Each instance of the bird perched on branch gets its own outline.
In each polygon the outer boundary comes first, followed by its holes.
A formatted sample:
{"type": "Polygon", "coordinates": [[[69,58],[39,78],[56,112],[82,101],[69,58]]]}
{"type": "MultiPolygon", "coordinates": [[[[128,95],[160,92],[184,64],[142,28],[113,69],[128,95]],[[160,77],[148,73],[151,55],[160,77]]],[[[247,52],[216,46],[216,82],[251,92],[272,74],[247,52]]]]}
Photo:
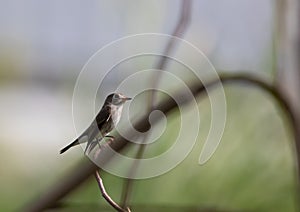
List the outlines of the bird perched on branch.
{"type": "Polygon", "coordinates": [[[62,149],[60,151],[60,155],[61,154],[68,150],[68,149],[81,143],[88,142],[84,152],[85,154],[88,150],[88,154],[102,138],[107,137],[112,138],[114,137],[108,135],[116,126],[120,120],[124,104],[127,100],[131,100],[131,98],[125,96],[119,93],[112,93],[106,97],[104,104],[99,112],[96,117],[87,129],[74,141],[62,149]]]}

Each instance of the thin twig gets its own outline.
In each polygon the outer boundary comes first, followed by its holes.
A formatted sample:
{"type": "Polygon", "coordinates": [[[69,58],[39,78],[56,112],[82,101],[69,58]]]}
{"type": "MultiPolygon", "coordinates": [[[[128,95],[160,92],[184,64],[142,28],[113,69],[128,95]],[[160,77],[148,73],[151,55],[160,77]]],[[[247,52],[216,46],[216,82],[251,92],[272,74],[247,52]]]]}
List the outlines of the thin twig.
{"type": "MultiPolygon", "coordinates": [[[[162,55],[155,66],[155,70],[156,69],[163,71],[164,71],[168,63],[168,57],[165,56],[170,56],[171,52],[174,51],[176,45],[176,41],[173,37],[178,37],[182,38],[188,27],[191,17],[192,0],[182,0],[181,3],[181,7],[180,16],[176,25],[173,32],[171,34],[172,37],[168,40],[170,41],[167,43],[162,55]]],[[[147,110],[151,110],[156,102],[155,103],[156,97],[156,92],[152,91],[150,95],[151,95],[149,99],[149,109],[147,110]]],[[[159,84],[161,74],[156,74],[152,80],[153,82],[153,88],[157,88],[159,84]]]]}
{"type": "MultiPolygon", "coordinates": [[[[221,74],[219,79],[214,79],[205,85],[201,84],[194,84],[190,86],[191,90],[195,97],[207,92],[206,89],[216,85],[220,85],[219,80],[224,83],[248,83],[256,88],[260,88],[268,94],[272,96],[276,102],[283,111],[291,126],[294,137],[294,143],[296,147],[296,159],[295,163],[297,167],[295,170],[297,173],[297,181],[300,177],[300,127],[295,118],[296,117],[288,102],[284,93],[266,81],[252,75],[250,75],[243,71],[244,73],[237,74],[233,72],[229,74],[221,74]]],[[[98,168],[97,166],[88,160],[86,160],[80,163],[62,179],[60,179],[25,207],[20,211],[27,211],[31,212],[44,210],[54,205],[63,198],[74,190],[92,175],[93,175],[98,168]]],[[[157,108],[167,115],[178,107],[171,97],[158,104],[157,108]]],[[[119,152],[127,146],[130,142],[119,135],[116,135],[114,141],[110,146],[117,152],[119,152]]],[[[102,153],[98,156],[97,161],[103,164],[108,163],[114,156],[111,151],[107,151],[107,148],[103,148],[102,153]]],[[[136,125],[145,130],[148,128],[148,117],[141,117],[136,125]]],[[[129,129],[125,134],[129,138],[134,135],[134,131],[129,129]]],[[[182,95],[179,90],[176,95],[182,95]]],[[[299,186],[296,192],[300,192],[299,186]]],[[[188,104],[189,100],[185,103],[188,104]]]]}
{"type": "Polygon", "coordinates": [[[96,180],[97,182],[102,195],[107,202],[114,208],[118,211],[121,212],[130,212],[130,210],[128,207],[126,210],[121,207],[115,202],[113,200],[108,194],[105,189],[102,179],[99,172],[101,171],[96,170],[94,175],[95,175],[96,180]]]}
{"type": "MultiPolygon", "coordinates": [[[[284,90],[289,99],[291,106],[294,107],[294,110],[298,110],[300,106],[300,97],[299,93],[300,87],[300,59],[299,61],[300,53],[300,27],[299,23],[300,13],[300,2],[297,0],[276,0],[277,11],[276,15],[277,19],[276,28],[277,48],[275,54],[277,54],[277,72],[275,78],[278,87],[284,90]]],[[[300,112],[298,115],[300,120],[300,112]]]]}
{"type": "MultiPolygon", "coordinates": [[[[134,160],[132,165],[129,171],[129,175],[127,179],[126,177],[124,184],[123,185],[123,190],[121,199],[121,203],[122,207],[124,207],[128,206],[128,204],[131,192],[132,192],[133,181],[134,181],[133,177],[135,174],[138,167],[138,160],[134,160]]],[[[136,155],[135,158],[138,159],[142,158],[142,154],[143,155],[146,148],[146,144],[140,144],[136,155]]],[[[147,135],[145,135],[143,139],[143,143],[146,141],[147,137],[147,135]]]]}
{"type": "MultiPolygon", "coordinates": [[[[182,37],[186,31],[191,17],[191,0],[182,0],[181,5],[181,9],[180,13],[179,18],[173,31],[171,35],[174,37],[182,37]]],[[[132,185],[134,180],[132,179],[135,174],[138,167],[138,160],[134,160],[133,164],[129,171],[129,176],[124,182],[122,195],[121,200],[121,205],[125,208],[128,204],[129,200],[132,189],[132,185]]],[[[161,70],[163,71],[166,67],[168,63],[168,59],[166,56],[170,55],[171,52],[175,50],[176,43],[174,38],[170,38],[170,39],[165,48],[163,54],[159,59],[156,65],[155,64],[155,69],[161,70]]],[[[143,140],[140,145],[136,154],[135,159],[141,159],[145,151],[147,145],[145,144],[147,139],[148,139],[149,133],[144,136],[143,140]]],[[[149,101],[148,106],[146,109],[148,115],[152,111],[156,102],[156,91],[152,90],[149,97],[149,101]]],[[[153,88],[157,88],[160,81],[160,74],[154,76],[153,81],[153,88]]]]}
{"type": "MultiPolygon", "coordinates": [[[[300,148],[300,114],[299,110],[300,106],[300,97],[299,93],[300,87],[300,29],[299,21],[300,15],[300,2],[297,0],[291,0],[287,1],[283,0],[276,0],[277,12],[277,20],[276,25],[277,29],[276,33],[277,37],[277,47],[276,51],[278,64],[276,77],[277,87],[284,92],[290,106],[293,111],[294,126],[294,135],[298,138],[295,138],[296,142],[296,149],[299,154],[300,148]]],[[[298,177],[297,190],[300,191],[300,179],[298,177]]],[[[299,191],[296,199],[299,203],[300,195],[299,191]]],[[[298,164],[300,160],[300,155],[297,154],[298,164]]],[[[299,163],[297,172],[300,173],[299,167],[299,163]]],[[[300,211],[300,206],[297,210],[300,211]]]]}

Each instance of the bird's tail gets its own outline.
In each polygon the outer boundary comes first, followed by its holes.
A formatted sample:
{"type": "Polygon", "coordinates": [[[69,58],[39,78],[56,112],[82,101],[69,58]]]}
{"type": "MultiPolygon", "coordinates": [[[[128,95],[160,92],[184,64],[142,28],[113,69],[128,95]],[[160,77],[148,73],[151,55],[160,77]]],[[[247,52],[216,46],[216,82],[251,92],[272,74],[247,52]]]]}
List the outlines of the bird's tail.
{"type": "Polygon", "coordinates": [[[74,146],[79,144],[79,142],[77,138],[76,140],[71,143],[62,149],[60,150],[60,154],[64,153],[66,151],[70,148],[74,146]]]}

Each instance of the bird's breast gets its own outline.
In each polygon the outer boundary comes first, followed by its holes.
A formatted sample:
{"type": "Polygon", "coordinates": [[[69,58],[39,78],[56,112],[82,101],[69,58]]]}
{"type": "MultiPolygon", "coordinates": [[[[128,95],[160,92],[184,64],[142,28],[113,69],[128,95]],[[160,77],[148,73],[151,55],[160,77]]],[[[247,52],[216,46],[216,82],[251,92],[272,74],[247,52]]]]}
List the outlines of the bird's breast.
{"type": "Polygon", "coordinates": [[[111,108],[111,118],[115,126],[119,123],[120,120],[123,107],[124,106],[118,106],[112,105],[111,108]]]}

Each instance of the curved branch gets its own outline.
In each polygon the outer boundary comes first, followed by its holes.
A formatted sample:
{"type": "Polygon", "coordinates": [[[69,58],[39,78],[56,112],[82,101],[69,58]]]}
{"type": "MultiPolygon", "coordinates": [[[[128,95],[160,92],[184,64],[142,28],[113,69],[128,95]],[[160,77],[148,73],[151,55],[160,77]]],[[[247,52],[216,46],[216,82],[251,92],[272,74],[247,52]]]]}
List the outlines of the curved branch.
{"type": "MultiPolygon", "coordinates": [[[[221,74],[219,79],[214,79],[204,85],[195,84],[191,86],[191,90],[195,97],[206,92],[206,87],[211,87],[219,84],[220,80],[224,83],[247,83],[252,85],[261,89],[273,97],[287,116],[290,121],[294,135],[294,140],[296,147],[297,161],[297,173],[299,178],[300,132],[299,124],[295,118],[295,113],[291,108],[283,93],[275,87],[260,78],[247,74],[221,74]]],[[[95,173],[98,168],[97,166],[88,160],[87,160],[77,165],[67,176],[59,180],[43,194],[25,207],[22,211],[40,211],[54,205],[64,197],[73,191],[82,183],[95,173]]],[[[173,111],[177,106],[175,102],[171,99],[166,99],[158,104],[156,108],[167,114],[173,111]]],[[[118,152],[127,146],[130,142],[126,140],[119,135],[117,135],[111,144],[111,148],[118,152]]],[[[113,156],[106,148],[102,148],[102,152],[97,159],[97,160],[104,164],[110,161],[113,156]]],[[[149,126],[148,123],[148,117],[142,117],[137,124],[141,130],[147,130],[149,126]]],[[[133,131],[127,130],[128,139],[135,134],[133,131]]],[[[186,102],[187,105],[190,102],[186,102]]],[[[298,187],[298,192],[300,191],[298,187]]]]}
{"type": "MultiPolygon", "coordinates": [[[[186,31],[190,21],[191,15],[191,0],[182,0],[180,7],[181,8],[180,15],[173,32],[170,34],[174,37],[183,37],[183,36],[186,31]]],[[[174,49],[176,45],[176,40],[172,39],[170,39],[166,46],[164,50],[163,55],[169,55],[174,49]]],[[[165,57],[160,57],[160,59],[156,65],[156,69],[164,70],[167,64],[167,58],[165,57]]],[[[154,83],[157,83],[157,81],[154,81],[154,83]]],[[[156,87],[158,86],[153,86],[156,87]]]]}
{"type": "Polygon", "coordinates": [[[124,209],[118,205],[118,204],[114,202],[112,198],[108,195],[105,189],[102,179],[98,170],[96,170],[95,174],[94,174],[99,187],[101,193],[104,199],[115,209],[120,212],[130,212],[130,208],[124,209]]]}
{"type": "MultiPolygon", "coordinates": [[[[295,134],[297,131],[297,122],[296,117],[297,117],[284,93],[276,87],[269,83],[265,81],[254,76],[252,76],[248,74],[228,74],[222,73],[224,74],[220,74],[220,79],[223,84],[226,83],[234,82],[247,83],[262,89],[263,90],[267,93],[270,94],[283,110],[291,123],[292,129],[295,134]]],[[[300,143],[300,138],[296,139],[296,143],[300,143]]],[[[214,84],[213,80],[210,84],[214,84]]],[[[300,154],[300,151],[296,151],[299,152],[300,154]]]]}
{"type": "Polygon", "coordinates": [[[297,190],[299,196],[300,194],[300,186],[299,182],[300,178],[300,121],[298,117],[298,112],[293,106],[291,102],[289,101],[288,96],[283,90],[256,77],[246,74],[224,74],[224,73],[220,75],[220,80],[224,83],[237,82],[248,83],[252,85],[260,88],[273,97],[279,105],[287,117],[293,134],[294,139],[294,143],[296,155],[296,168],[297,190]]]}
{"type": "MultiPolygon", "coordinates": [[[[190,0],[181,0],[181,6],[180,15],[175,27],[171,35],[174,37],[183,37],[183,36],[187,29],[191,18],[191,11],[192,5],[191,7],[192,1],[190,0]]],[[[171,38],[167,44],[164,49],[163,56],[160,57],[156,65],[155,64],[155,69],[161,70],[165,69],[168,63],[168,55],[173,51],[176,46],[176,39],[171,38]]],[[[123,207],[126,207],[128,204],[132,190],[133,178],[127,178],[124,183],[123,188],[121,199],[121,203],[123,207]]],[[[156,100],[156,95],[157,93],[153,90],[150,94],[148,107],[146,112],[148,113],[152,111],[154,107],[156,100]]],[[[147,135],[143,139],[142,145],[140,145],[137,152],[135,156],[136,159],[140,159],[143,155],[146,148],[146,144],[144,144],[147,139],[147,135]]],[[[138,165],[138,160],[135,161],[129,171],[129,176],[134,176],[136,172],[138,165]]],[[[153,84],[153,88],[157,88],[160,81],[161,74],[159,74],[154,76],[152,80],[153,84]]]]}

